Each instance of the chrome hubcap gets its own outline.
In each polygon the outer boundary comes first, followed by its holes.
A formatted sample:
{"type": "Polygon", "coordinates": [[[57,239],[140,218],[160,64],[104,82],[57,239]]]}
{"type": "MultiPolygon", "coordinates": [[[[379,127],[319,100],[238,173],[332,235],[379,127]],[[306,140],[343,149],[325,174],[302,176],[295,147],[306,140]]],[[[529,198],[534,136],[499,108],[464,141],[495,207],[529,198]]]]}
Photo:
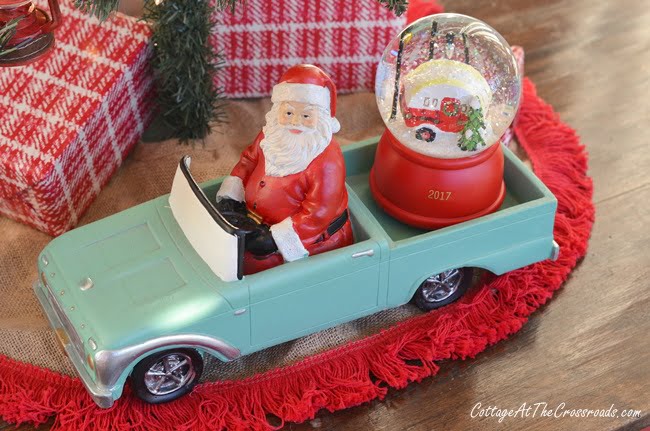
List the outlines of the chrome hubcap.
{"type": "Polygon", "coordinates": [[[149,392],[155,395],[165,395],[176,391],[183,387],[193,380],[195,376],[195,371],[190,357],[182,353],[173,353],[163,357],[149,368],[144,377],[144,382],[149,392]]]}
{"type": "Polygon", "coordinates": [[[422,293],[425,300],[430,303],[439,302],[445,300],[451,296],[457,291],[463,280],[463,272],[458,269],[452,269],[447,271],[437,274],[428,278],[423,282],[422,289],[422,293]]]}

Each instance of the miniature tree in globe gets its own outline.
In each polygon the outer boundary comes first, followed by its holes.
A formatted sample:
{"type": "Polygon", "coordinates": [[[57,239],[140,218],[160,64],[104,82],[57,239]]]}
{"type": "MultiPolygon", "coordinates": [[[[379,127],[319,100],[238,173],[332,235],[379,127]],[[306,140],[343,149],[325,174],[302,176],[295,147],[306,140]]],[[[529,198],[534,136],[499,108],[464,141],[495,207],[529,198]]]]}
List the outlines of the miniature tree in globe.
{"type": "Polygon", "coordinates": [[[470,105],[467,115],[467,121],[460,134],[458,145],[461,150],[466,151],[475,151],[478,147],[487,145],[484,140],[482,134],[486,127],[482,109],[480,106],[475,107],[470,105]]]}

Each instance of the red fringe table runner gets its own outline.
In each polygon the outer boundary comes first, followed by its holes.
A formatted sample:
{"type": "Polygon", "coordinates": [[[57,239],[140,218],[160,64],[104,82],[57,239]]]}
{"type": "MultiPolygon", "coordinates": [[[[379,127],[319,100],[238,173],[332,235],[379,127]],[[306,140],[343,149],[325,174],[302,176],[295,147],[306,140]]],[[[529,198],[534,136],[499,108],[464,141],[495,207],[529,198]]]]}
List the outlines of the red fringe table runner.
{"type": "Polygon", "coordinates": [[[110,410],[98,409],[79,380],[0,356],[0,416],[7,422],[42,424],[55,415],[53,430],[81,431],[105,429],[134,430],[268,430],[281,428],[268,423],[267,414],[279,418],[280,422],[300,422],[313,418],[320,409],[334,411],[351,407],[386,395],[389,386],[398,389],[436,374],[439,368],[436,361],[472,358],[488,346],[506,338],[520,329],[531,313],[549,300],[586,252],[594,217],[592,181],[587,175],[587,156],[574,130],[561,122],[550,106],[537,97],[534,85],[526,78],[520,117],[515,131],[519,141],[528,154],[536,173],[558,198],[558,207],[554,232],[561,251],[558,261],[547,260],[488,280],[474,293],[447,307],[403,321],[377,334],[305,359],[296,364],[237,381],[200,384],[190,395],[172,403],[149,406],[133,396],[129,388],[110,410]]]}

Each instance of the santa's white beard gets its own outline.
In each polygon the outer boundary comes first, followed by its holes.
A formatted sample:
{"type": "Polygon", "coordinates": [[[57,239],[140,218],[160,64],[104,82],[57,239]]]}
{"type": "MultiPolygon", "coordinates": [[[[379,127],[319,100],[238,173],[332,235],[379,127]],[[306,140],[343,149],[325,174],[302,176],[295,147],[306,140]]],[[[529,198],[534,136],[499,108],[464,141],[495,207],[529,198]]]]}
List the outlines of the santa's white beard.
{"type": "Polygon", "coordinates": [[[301,172],[319,155],[323,152],[330,142],[332,137],[332,129],[329,111],[321,110],[318,123],[316,129],[311,129],[298,126],[282,126],[277,122],[279,106],[276,102],[266,116],[266,124],[263,129],[264,137],[260,144],[265,158],[265,174],[269,176],[281,177],[301,172]],[[290,129],[303,130],[300,134],[290,133],[290,129]]]}

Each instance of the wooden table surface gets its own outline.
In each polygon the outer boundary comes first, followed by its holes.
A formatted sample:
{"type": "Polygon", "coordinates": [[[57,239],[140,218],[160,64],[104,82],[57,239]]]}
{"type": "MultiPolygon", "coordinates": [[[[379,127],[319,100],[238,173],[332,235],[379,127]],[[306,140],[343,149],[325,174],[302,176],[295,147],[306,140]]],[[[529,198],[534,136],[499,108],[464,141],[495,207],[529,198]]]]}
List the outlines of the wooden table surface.
{"type": "MultiPolygon", "coordinates": [[[[595,184],[596,219],[588,255],[552,301],[534,314],[519,333],[478,355],[477,359],[444,364],[439,375],[399,391],[391,391],[386,399],[336,413],[321,412],[314,421],[285,427],[289,430],[423,430],[583,430],[640,429],[650,425],[650,280],[650,140],[644,128],[650,126],[650,3],[630,0],[616,2],[579,0],[523,1],[444,1],[447,11],[472,15],[494,26],[510,43],[524,46],[526,53],[526,75],[536,83],[539,95],[555,107],[562,119],[577,130],[590,154],[590,172],[595,184]],[[482,408],[519,409],[524,404],[548,403],[546,409],[596,409],[641,410],[639,418],[544,418],[539,415],[520,418],[474,417],[482,408]]],[[[0,425],[0,429],[14,429],[13,425],[0,425]]]]}

